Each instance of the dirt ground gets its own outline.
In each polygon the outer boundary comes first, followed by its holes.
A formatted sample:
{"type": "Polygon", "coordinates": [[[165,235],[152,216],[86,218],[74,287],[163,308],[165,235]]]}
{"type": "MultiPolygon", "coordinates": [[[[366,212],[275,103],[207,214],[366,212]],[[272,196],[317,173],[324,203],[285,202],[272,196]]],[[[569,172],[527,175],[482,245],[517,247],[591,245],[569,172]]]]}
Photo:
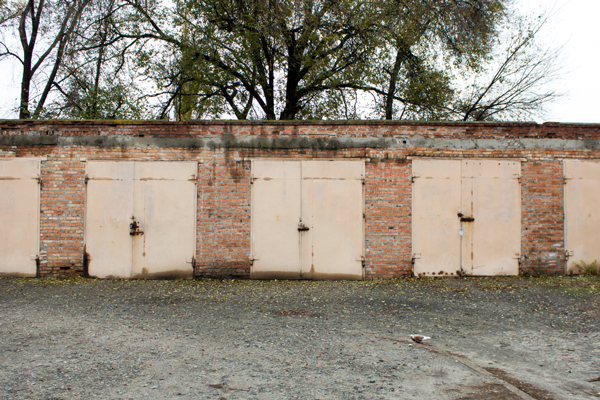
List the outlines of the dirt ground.
{"type": "Polygon", "coordinates": [[[206,280],[152,281],[107,281],[87,279],[0,279],[0,399],[386,399],[586,399],[600,397],[600,348],[600,278],[540,278],[500,278],[404,279],[388,281],[348,282],[206,280]],[[409,335],[419,333],[433,337],[420,345],[411,343],[409,335]]]}

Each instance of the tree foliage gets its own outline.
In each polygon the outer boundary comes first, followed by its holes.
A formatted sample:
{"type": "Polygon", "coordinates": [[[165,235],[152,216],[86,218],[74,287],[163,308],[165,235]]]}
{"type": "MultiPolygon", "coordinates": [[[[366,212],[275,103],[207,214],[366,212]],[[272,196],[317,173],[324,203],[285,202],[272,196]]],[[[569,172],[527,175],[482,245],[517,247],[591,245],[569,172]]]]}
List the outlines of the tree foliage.
{"type": "Polygon", "coordinates": [[[5,40],[1,44],[0,57],[11,57],[17,60],[22,66],[21,91],[19,109],[19,118],[37,118],[43,110],[44,105],[50,94],[54,81],[62,66],[64,56],[70,44],[71,39],[78,26],[79,20],[83,11],[91,0],[28,0],[24,2],[9,2],[5,9],[3,25],[9,25],[14,29],[19,45],[19,51],[14,51],[5,40]],[[45,74],[44,82],[40,82],[42,87],[36,101],[32,102],[31,92],[36,76],[45,74]]]}
{"type": "Polygon", "coordinates": [[[524,21],[507,30],[509,0],[175,0],[168,2],[153,0],[30,0],[8,2],[0,15],[3,32],[29,32],[19,51],[5,36],[1,55],[14,57],[23,63],[23,83],[44,72],[34,108],[30,103],[31,89],[23,86],[20,117],[119,118],[173,118],[180,120],[211,118],[264,119],[351,119],[355,118],[483,120],[501,118],[526,118],[538,112],[556,94],[539,91],[545,75],[556,72],[553,53],[534,44],[541,25],[529,25],[524,21]]]}

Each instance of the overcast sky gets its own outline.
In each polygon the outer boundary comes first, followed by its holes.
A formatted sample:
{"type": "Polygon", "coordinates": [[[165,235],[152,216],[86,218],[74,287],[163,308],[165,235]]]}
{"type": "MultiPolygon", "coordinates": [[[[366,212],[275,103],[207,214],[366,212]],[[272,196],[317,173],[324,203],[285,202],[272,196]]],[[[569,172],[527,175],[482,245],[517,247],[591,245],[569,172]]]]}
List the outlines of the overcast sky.
{"type": "MultiPolygon", "coordinates": [[[[565,95],[548,107],[546,116],[536,121],[577,122],[600,123],[600,21],[600,0],[513,0],[516,7],[528,14],[539,14],[555,3],[550,21],[543,32],[543,40],[553,45],[564,45],[563,63],[565,71],[561,79],[555,83],[556,88],[565,95]]],[[[18,96],[20,69],[11,67],[4,61],[0,66],[0,118],[16,118],[15,108],[18,103],[18,96]]]]}
{"type": "Polygon", "coordinates": [[[598,19],[600,15],[600,0],[514,0],[516,6],[527,13],[540,13],[555,1],[554,10],[550,21],[544,32],[544,40],[555,45],[564,44],[563,61],[565,71],[561,80],[556,82],[556,87],[566,95],[548,107],[544,121],[600,123],[600,23],[598,19]]]}

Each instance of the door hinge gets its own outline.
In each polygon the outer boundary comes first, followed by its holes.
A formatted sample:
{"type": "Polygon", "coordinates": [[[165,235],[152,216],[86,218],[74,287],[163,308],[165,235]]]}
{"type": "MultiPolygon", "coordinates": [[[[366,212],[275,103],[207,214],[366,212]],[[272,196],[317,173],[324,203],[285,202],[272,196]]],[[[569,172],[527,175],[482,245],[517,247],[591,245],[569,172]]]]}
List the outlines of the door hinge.
{"type": "Polygon", "coordinates": [[[563,184],[566,185],[568,180],[570,180],[574,178],[570,175],[564,175],[563,180],[563,184]]]}
{"type": "Polygon", "coordinates": [[[566,261],[570,258],[574,256],[574,252],[573,251],[565,250],[565,261],[566,261]]]}
{"type": "Polygon", "coordinates": [[[361,180],[361,181],[364,186],[365,182],[365,178],[364,174],[359,174],[361,175],[357,175],[356,178],[357,180],[361,180]]]}
{"type": "Polygon", "coordinates": [[[422,258],[421,257],[421,253],[414,253],[411,260],[411,264],[413,264],[414,266],[415,260],[422,258]]]}
{"type": "Polygon", "coordinates": [[[251,265],[253,265],[254,261],[261,259],[257,256],[252,255],[252,256],[249,257],[250,266],[251,265]]]}
{"type": "Polygon", "coordinates": [[[190,263],[192,267],[192,278],[195,279],[196,277],[196,261],[195,257],[191,257],[193,258],[186,260],[186,263],[190,263]]]}
{"type": "Polygon", "coordinates": [[[356,257],[355,259],[356,261],[360,261],[363,267],[365,266],[366,260],[365,256],[361,256],[363,255],[356,257]]]}
{"type": "Polygon", "coordinates": [[[421,176],[416,175],[412,175],[411,178],[411,183],[414,183],[415,179],[419,178],[421,176]]]}
{"type": "Polygon", "coordinates": [[[252,175],[250,180],[252,181],[249,183],[253,184],[255,180],[259,179],[260,177],[256,175],[252,175]]]}
{"type": "Polygon", "coordinates": [[[519,271],[522,264],[522,259],[520,253],[515,253],[515,257],[514,255],[513,259],[517,259],[518,261],[519,271]]]}

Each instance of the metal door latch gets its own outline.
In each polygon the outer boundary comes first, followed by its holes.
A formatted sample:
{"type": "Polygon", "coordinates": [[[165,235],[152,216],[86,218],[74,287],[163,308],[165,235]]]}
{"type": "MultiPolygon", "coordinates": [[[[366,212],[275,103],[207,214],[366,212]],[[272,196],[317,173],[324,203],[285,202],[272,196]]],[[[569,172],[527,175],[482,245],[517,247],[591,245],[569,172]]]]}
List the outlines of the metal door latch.
{"type": "Polygon", "coordinates": [[[459,212],[457,215],[460,219],[461,222],[473,222],[474,220],[474,218],[472,217],[467,217],[463,215],[463,214],[459,212]]]}
{"type": "Polygon", "coordinates": [[[573,251],[565,250],[565,261],[568,261],[569,258],[574,256],[574,252],[573,251]]]}
{"type": "Polygon", "coordinates": [[[130,223],[130,234],[131,236],[142,235],[144,234],[144,232],[140,230],[140,227],[138,222],[134,220],[132,221],[134,222],[130,223]]]}
{"type": "Polygon", "coordinates": [[[298,226],[298,231],[308,231],[309,229],[309,227],[303,223],[301,219],[300,220],[298,226]]]}

